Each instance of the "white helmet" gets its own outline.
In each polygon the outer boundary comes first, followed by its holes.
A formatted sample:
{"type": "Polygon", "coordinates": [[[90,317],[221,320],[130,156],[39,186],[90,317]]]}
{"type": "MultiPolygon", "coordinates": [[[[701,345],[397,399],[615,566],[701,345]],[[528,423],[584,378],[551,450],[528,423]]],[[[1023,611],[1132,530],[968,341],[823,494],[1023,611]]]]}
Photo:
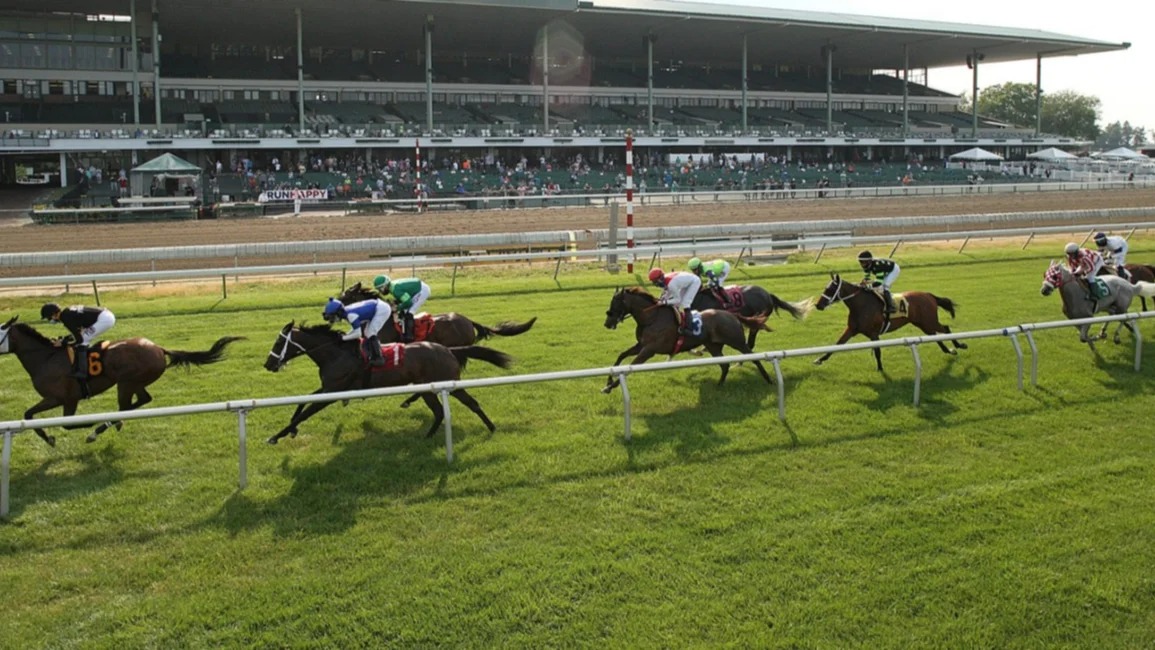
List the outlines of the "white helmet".
{"type": "Polygon", "coordinates": [[[1079,245],[1073,242],[1069,242],[1065,248],[1065,253],[1068,255],[1074,255],[1078,253],[1079,249],[1079,245]]]}

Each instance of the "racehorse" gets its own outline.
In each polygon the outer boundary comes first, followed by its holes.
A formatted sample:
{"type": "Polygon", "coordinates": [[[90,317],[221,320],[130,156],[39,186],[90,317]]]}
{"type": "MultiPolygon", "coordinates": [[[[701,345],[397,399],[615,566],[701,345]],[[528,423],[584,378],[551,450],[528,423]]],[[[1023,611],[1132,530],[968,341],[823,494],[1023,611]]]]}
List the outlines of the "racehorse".
{"type": "MultiPolygon", "coordinates": [[[[703,311],[709,309],[724,309],[738,315],[751,317],[772,315],[776,309],[785,311],[798,320],[804,319],[811,309],[811,303],[807,300],[792,303],[783,300],[758,285],[745,285],[722,288],[727,293],[739,293],[739,301],[732,301],[725,306],[715,291],[708,288],[702,288],[693,300],[692,309],[703,311]]],[[[747,346],[753,350],[759,329],[751,328],[747,340],[747,346]]]]}
{"type": "MultiPolygon", "coordinates": [[[[424,342],[404,344],[402,363],[391,367],[368,370],[362,357],[360,344],[357,340],[344,341],[341,334],[325,324],[310,326],[298,326],[292,321],[283,327],[274,343],[264,366],[268,371],[277,372],[292,359],[305,354],[318,366],[321,378],[321,387],[312,394],[455,380],[460,379],[461,370],[470,358],[479,359],[506,369],[512,362],[512,358],[501,352],[481,346],[447,347],[436,343],[424,342]]],[[[271,445],[286,435],[297,436],[297,426],[334,401],[326,401],[298,405],[287,426],[266,441],[271,445]]],[[[492,433],[495,426],[474,398],[463,389],[455,389],[449,393],[478,416],[492,433]]],[[[435,394],[423,393],[421,397],[434,415],[434,421],[425,436],[432,436],[443,420],[443,412],[435,394]]]]}
{"type": "MultiPolygon", "coordinates": [[[[908,292],[892,295],[896,303],[904,299],[907,305],[907,314],[892,314],[888,324],[884,317],[882,300],[871,290],[862,285],[844,281],[839,275],[832,273],[830,282],[815,306],[819,311],[839,301],[845,302],[849,311],[847,327],[835,344],[842,345],[856,335],[861,334],[876,342],[881,335],[910,323],[929,335],[942,333],[952,334],[950,327],[941,324],[938,317],[938,307],[944,309],[954,318],[957,305],[948,298],[936,296],[926,292],[908,292]]],[[[967,349],[967,344],[952,339],[953,351],[939,340],[938,345],[947,354],[957,354],[957,349],[967,349]]],[[[873,348],[878,372],[883,370],[880,348],[873,348]]],[[[826,353],[814,361],[815,365],[822,365],[833,353],[826,353]]]]}
{"type": "MultiPolygon", "coordinates": [[[[1135,264],[1125,264],[1124,269],[1128,272],[1130,283],[1135,284],[1142,282],[1155,283],[1155,266],[1135,264]]],[[[1106,265],[1101,269],[1098,275],[1115,275],[1114,268],[1106,265]]],[[[1143,311],[1147,311],[1146,297],[1140,292],[1141,305],[1143,311]]]]}
{"type": "MultiPolygon", "coordinates": [[[[460,314],[453,312],[433,315],[433,326],[428,335],[424,340],[450,347],[468,346],[495,335],[502,336],[513,336],[521,334],[531,329],[536,321],[536,316],[525,323],[503,322],[491,328],[475,322],[460,314]]],[[[338,300],[346,305],[373,298],[382,298],[379,294],[371,289],[364,288],[359,281],[348,288],[338,296],[338,300]]],[[[394,316],[392,314],[377,335],[382,344],[400,341],[400,334],[396,328],[394,316]]]]}
{"type": "MultiPolygon", "coordinates": [[[[1113,315],[1127,312],[1135,296],[1155,296],[1155,284],[1141,281],[1133,285],[1126,280],[1114,274],[1101,275],[1098,279],[1107,284],[1109,294],[1108,298],[1096,299],[1089,297],[1087,288],[1066,266],[1053,261],[1043,275],[1043,282],[1040,292],[1043,296],[1048,296],[1056,289],[1060,290],[1064,315],[1070,319],[1089,318],[1098,312],[1105,311],[1113,315]]],[[[1108,324],[1104,323],[1099,335],[1093,338],[1088,336],[1090,325],[1077,326],[1081,342],[1085,342],[1094,350],[1094,340],[1105,340],[1108,324]]],[[[1132,323],[1122,320],[1117,327],[1113,339],[1117,345],[1120,341],[1121,330],[1124,325],[1136,336],[1136,331],[1132,323]]]]}
{"type": "MultiPolygon", "coordinates": [[[[632,316],[636,323],[636,344],[622,352],[612,365],[617,367],[628,355],[637,354],[631,364],[643,363],[656,354],[670,355],[704,346],[713,357],[721,357],[725,345],[745,354],[753,352],[743,338],[743,327],[770,330],[765,324],[765,316],[749,317],[736,315],[722,310],[708,310],[701,312],[701,335],[685,334],[682,346],[678,347],[680,336],[677,332],[680,318],[672,309],[658,305],[656,298],[641,287],[617,289],[611,300],[604,326],[613,330],[628,317],[632,316]]],[[[620,382],[611,375],[603,389],[604,394],[611,392],[620,382]]],[[[768,384],[773,382],[760,361],[754,360],[755,365],[768,384]]],[[[721,364],[721,376],[718,385],[723,385],[729,370],[729,364],[721,364]]]]}
{"type": "MultiPolygon", "coordinates": [[[[23,413],[23,419],[31,419],[34,414],[62,406],[64,416],[74,416],[79,401],[87,396],[94,396],[117,385],[118,409],[122,411],[134,410],[153,400],[146,388],[162,376],[167,367],[211,364],[223,359],[225,347],[243,337],[221,337],[208,351],[188,352],[164,349],[146,338],[134,338],[112,342],[100,351],[99,361],[89,361],[90,376],[87,382],[88,395],[84,394],[82,385],[71,375],[73,367],[66,348],[13,317],[0,327],[0,353],[14,353],[32,379],[33,386],[43,399],[23,413]]],[[[100,423],[86,439],[90,443],[111,426],[121,429],[124,421],[100,423]]],[[[55,438],[37,427],[36,434],[51,446],[55,446],[55,438]]],[[[83,428],[89,425],[71,425],[65,429],[83,428]]],[[[89,353],[96,352],[99,348],[92,346],[89,353]]]]}

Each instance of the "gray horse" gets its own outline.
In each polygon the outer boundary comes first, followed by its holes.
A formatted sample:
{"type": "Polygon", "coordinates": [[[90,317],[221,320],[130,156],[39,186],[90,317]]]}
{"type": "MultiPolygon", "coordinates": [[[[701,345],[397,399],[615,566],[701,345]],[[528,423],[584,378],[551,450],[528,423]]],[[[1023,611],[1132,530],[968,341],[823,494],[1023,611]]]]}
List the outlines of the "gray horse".
{"type": "MultiPolygon", "coordinates": [[[[1155,283],[1139,282],[1133,285],[1122,278],[1112,275],[1098,277],[1108,286],[1108,297],[1096,299],[1088,297],[1088,290],[1067,267],[1054,261],[1044,274],[1041,294],[1046,296],[1058,288],[1062,298],[1064,315],[1071,319],[1091,318],[1095,313],[1105,311],[1113,315],[1124,313],[1128,311],[1135,296],[1151,297],[1155,295],[1155,283]]],[[[1108,324],[1104,323],[1099,335],[1093,338],[1088,336],[1090,325],[1077,326],[1081,341],[1087,343],[1094,349],[1093,341],[1105,339],[1108,324]]],[[[1138,335],[1132,323],[1122,320],[1117,327],[1114,336],[1114,343],[1120,343],[1120,333],[1123,326],[1131,330],[1133,335],[1138,335]]]]}

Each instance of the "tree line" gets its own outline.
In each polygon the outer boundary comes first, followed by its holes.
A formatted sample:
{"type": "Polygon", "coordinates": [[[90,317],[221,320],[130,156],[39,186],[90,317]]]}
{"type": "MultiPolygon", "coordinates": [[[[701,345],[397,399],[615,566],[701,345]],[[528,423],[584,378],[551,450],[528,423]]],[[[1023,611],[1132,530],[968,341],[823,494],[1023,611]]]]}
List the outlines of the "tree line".
{"type": "MultiPolygon", "coordinates": [[[[1097,147],[1107,149],[1123,146],[1134,148],[1148,144],[1155,134],[1144,126],[1132,125],[1129,121],[1115,122],[1100,127],[1101,102],[1098,97],[1067,90],[1043,95],[1040,132],[1095,142],[1097,147]]],[[[1036,97],[1034,83],[1007,82],[981,89],[978,99],[978,111],[983,117],[1019,126],[1033,126],[1036,120],[1036,97]]],[[[969,98],[964,98],[960,111],[971,112],[971,106],[969,98]]]]}

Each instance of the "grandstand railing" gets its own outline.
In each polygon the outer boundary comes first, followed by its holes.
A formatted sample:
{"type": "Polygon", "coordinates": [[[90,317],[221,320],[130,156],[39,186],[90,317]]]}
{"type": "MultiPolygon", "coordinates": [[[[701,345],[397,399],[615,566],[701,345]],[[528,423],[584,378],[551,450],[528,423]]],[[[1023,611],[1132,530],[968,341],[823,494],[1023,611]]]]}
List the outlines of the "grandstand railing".
{"type": "Polygon", "coordinates": [[[1032,333],[1043,330],[1112,323],[1132,323],[1135,341],[1134,366],[1137,373],[1141,369],[1142,339],[1137,326],[1138,320],[1155,316],[1151,311],[1110,316],[1015,325],[1002,328],[928,336],[920,336],[850,344],[791,349],[721,357],[597,368],[468,380],[449,381],[396,387],[257,399],[245,399],[171,407],[0,422],[3,447],[0,456],[0,517],[7,517],[9,510],[9,479],[12,444],[15,434],[35,428],[93,425],[108,422],[211,413],[236,413],[238,420],[238,484],[241,489],[247,487],[247,415],[251,410],[281,406],[298,406],[311,403],[428,393],[438,395],[443,411],[447,462],[453,462],[452,416],[449,398],[453,390],[579,379],[613,377],[619,379],[623,402],[624,436],[627,441],[632,438],[632,399],[628,382],[628,375],[757,360],[771,363],[775,373],[779,420],[785,421],[785,386],[781,363],[784,359],[835,353],[901,347],[910,348],[914,365],[913,405],[920,406],[922,383],[922,367],[919,345],[957,340],[1002,337],[1010,339],[1017,361],[1017,387],[1024,391],[1024,354],[1017,336],[1024,335],[1028,342],[1031,356],[1031,386],[1038,386],[1038,346],[1032,333]]]}

